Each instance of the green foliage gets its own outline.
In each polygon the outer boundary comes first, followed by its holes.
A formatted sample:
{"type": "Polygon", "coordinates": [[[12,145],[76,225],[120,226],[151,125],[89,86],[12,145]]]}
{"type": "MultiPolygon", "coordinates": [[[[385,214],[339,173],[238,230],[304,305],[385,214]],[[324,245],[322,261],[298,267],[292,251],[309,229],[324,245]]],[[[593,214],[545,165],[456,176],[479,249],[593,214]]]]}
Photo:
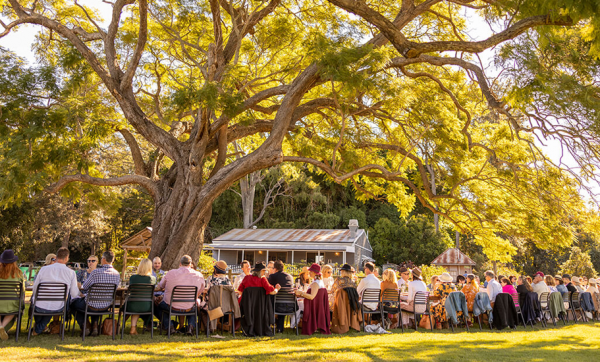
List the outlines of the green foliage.
{"type": "Polygon", "coordinates": [[[354,219],[358,220],[359,228],[366,228],[367,224],[367,220],[365,212],[361,210],[354,206],[346,209],[342,209],[340,212],[340,216],[342,224],[342,227],[347,227],[349,224],[349,220],[354,219]]]}
{"type": "Polygon", "coordinates": [[[431,277],[436,276],[438,276],[445,272],[448,272],[444,267],[431,265],[432,264],[424,264],[419,267],[421,270],[421,274],[424,282],[428,285],[431,281],[431,277]]]}
{"type": "Polygon", "coordinates": [[[330,213],[325,213],[315,212],[308,216],[306,225],[308,228],[321,229],[334,229],[339,225],[341,218],[337,215],[330,213]]]}
{"type": "Polygon", "coordinates": [[[382,264],[389,262],[399,264],[410,260],[416,264],[428,264],[451,245],[451,241],[440,233],[436,233],[432,221],[423,216],[420,215],[411,217],[407,220],[400,220],[393,222],[386,218],[381,218],[375,225],[370,233],[370,239],[373,249],[375,258],[378,264],[382,264]]]}
{"type": "Polygon", "coordinates": [[[198,261],[197,268],[199,270],[203,272],[203,273],[207,273],[212,274],[213,270],[213,267],[216,262],[216,260],[210,255],[209,255],[207,251],[202,251],[202,252],[198,261]]]}
{"type": "Polygon", "coordinates": [[[578,247],[573,246],[571,250],[571,253],[568,260],[561,265],[559,273],[563,274],[564,273],[570,274],[573,276],[585,276],[589,278],[594,278],[597,274],[596,270],[595,270],[588,252],[584,252],[578,247]]]}

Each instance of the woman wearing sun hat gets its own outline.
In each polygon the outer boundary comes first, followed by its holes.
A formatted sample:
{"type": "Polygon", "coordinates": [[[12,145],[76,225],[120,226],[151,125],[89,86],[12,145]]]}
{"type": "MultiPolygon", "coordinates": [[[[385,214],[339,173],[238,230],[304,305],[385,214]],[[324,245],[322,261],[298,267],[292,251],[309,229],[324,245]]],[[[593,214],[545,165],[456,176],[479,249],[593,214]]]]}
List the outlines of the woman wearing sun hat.
{"type": "MultiPolygon", "coordinates": [[[[264,287],[266,294],[276,294],[279,289],[281,288],[279,284],[274,287],[268,281],[265,275],[266,266],[262,263],[256,263],[255,267],[251,270],[251,274],[245,277],[240,285],[238,290],[241,294],[245,288],[252,287],[264,287]]],[[[241,296],[239,300],[241,301],[241,296]]]]}
{"type": "Polygon", "coordinates": [[[327,290],[322,280],[321,267],[314,262],[308,270],[311,278],[313,280],[307,292],[296,289],[295,295],[304,298],[304,310],[302,322],[302,334],[307,335],[312,335],[315,331],[320,330],[324,334],[330,334],[330,313],[327,290]]]}
{"type": "Polygon", "coordinates": [[[453,278],[449,273],[445,272],[439,276],[439,283],[436,288],[433,292],[433,296],[440,299],[439,303],[432,307],[432,313],[436,321],[436,328],[441,330],[441,323],[447,322],[447,319],[445,307],[445,302],[448,295],[452,292],[456,291],[456,287],[452,284],[453,278]]]}
{"type": "MultiPolygon", "coordinates": [[[[17,264],[18,258],[11,249],[6,249],[0,256],[0,282],[18,282],[22,283],[23,292],[25,289],[24,280],[24,276],[17,264]]],[[[6,316],[0,316],[0,339],[4,340],[8,339],[7,331],[11,328],[14,323],[14,315],[8,315],[6,316]]],[[[18,311],[19,305],[19,301],[0,301],[0,314],[6,313],[10,313],[18,311]]]]}

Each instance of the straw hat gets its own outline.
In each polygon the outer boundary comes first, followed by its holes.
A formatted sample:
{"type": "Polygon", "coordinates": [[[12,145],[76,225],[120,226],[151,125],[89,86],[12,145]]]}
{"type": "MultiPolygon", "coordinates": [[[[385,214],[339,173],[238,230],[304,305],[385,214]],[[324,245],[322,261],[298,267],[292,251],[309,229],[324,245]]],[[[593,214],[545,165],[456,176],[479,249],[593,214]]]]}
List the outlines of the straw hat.
{"type": "Polygon", "coordinates": [[[596,284],[598,283],[597,279],[593,278],[592,278],[587,281],[590,283],[596,284]]]}
{"type": "Polygon", "coordinates": [[[449,283],[453,282],[454,279],[449,273],[445,272],[439,276],[439,280],[442,282],[449,283]]]}
{"type": "Polygon", "coordinates": [[[56,260],[56,254],[51,253],[46,256],[44,265],[49,265],[54,261],[56,260]],[[53,259],[55,260],[52,260],[53,259]]]}
{"type": "Polygon", "coordinates": [[[228,267],[227,263],[225,261],[221,260],[214,264],[214,269],[221,274],[224,274],[226,271],[228,267]]]}
{"type": "Polygon", "coordinates": [[[416,267],[412,269],[413,280],[414,279],[422,280],[421,274],[421,270],[417,267],[416,267]]]}
{"type": "Polygon", "coordinates": [[[576,276],[573,276],[571,280],[572,280],[573,283],[580,283],[580,278],[576,276]]]}

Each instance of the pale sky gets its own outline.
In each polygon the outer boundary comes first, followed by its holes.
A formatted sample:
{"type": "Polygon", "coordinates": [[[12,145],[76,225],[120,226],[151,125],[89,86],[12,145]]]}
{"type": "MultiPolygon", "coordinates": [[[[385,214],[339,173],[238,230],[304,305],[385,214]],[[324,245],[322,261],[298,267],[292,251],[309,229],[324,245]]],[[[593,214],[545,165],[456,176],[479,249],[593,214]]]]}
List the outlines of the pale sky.
{"type": "MultiPolygon", "coordinates": [[[[0,46],[4,47],[13,51],[18,55],[24,57],[31,63],[35,63],[35,58],[32,48],[35,36],[39,30],[39,26],[25,25],[27,26],[19,26],[17,30],[5,37],[0,39],[0,46]]],[[[467,23],[468,33],[471,37],[471,40],[481,40],[488,37],[492,34],[488,24],[472,10],[467,9],[465,13],[468,20],[467,23]]],[[[561,150],[561,143],[557,140],[546,140],[544,147],[536,141],[546,154],[552,160],[557,164],[561,164],[561,155],[562,157],[562,164],[573,167],[577,166],[575,160],[567,153],[563,154],[561,150]]],[[[495,49],[489,49],[484,52],[479,54],[488,77],[494,77],[497,73],[493,66],[492,61],[495,49]]],[[[102,16],[107,21],[110,17],[112,7],[108,4],[92,0],[80,0],[79,3],[88,6],[97,8],[102,16]]],[[[592,187],[598,194],[600,190],[597,185],[592,187]]],[[[582,190],[582,195],[589,199],[588,193],[582,190]]],[[[108,22],[104,24],[100,24],[103,28],[108,28],[108,22]]]]}

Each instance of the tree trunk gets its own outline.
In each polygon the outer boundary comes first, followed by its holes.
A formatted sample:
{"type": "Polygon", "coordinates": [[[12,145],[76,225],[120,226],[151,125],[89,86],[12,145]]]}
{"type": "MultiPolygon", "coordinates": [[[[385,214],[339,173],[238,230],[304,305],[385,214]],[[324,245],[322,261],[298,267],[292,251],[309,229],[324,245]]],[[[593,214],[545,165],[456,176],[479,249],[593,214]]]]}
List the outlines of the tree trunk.
{"type": "Polygon", "coordinates": [[[256,171],[240,179],[240,183],[241,197],[243,212],[243,225],[244,229],[248,229],[253,222],[254,208],[254,204],[256,184],[254,181],[256,174],[262,171],[256,171]]]}
{"type": "Polygon", "coordinates": [[[72,231],[72,227],[70,226],[69,225],[68,229],[63,237],[61,244],[61,248],[62,247],[68,248],[70,239],[70,236],[72,231]]]}
{"type": "Polygon", "coordinates": [[[178,177],[174,185],[168,186],[168,176],[161,187],[162,194],[156,195],[154,217],[152,224],[152,246],[149,258],[160,257],[164,268],[169,269],[177,268],[183,255],[190,255],[194,263],[198,262],[204,240],[204,232],[210,220],[212,212],[212,202],[215,197],[203,196],[202,187],[186,182],[183,177],[178,177]]]}

